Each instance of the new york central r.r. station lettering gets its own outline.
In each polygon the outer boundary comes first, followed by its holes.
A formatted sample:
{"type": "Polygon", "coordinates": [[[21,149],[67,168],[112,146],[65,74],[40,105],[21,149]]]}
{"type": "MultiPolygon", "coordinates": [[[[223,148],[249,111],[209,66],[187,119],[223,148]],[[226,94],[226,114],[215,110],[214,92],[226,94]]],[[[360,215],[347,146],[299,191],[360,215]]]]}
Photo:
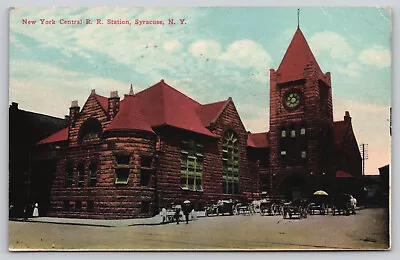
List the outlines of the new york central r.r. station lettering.
{"type": "MultiPolygon", "coordinates": [[[[186,24],[185,19],[179,19],[179,22],[173,19],[169,19],[165,22],[162,20],[155,20],[133,19],[134,20],[124,19],[80,19],[70,20],[62,18],[58,20],[58,24],[78,25],[85,24],[97,24],[120,25],[132,25],[132,24],[140,26],[145,25],[163,25],[167,24],[169,25],[182,24],[186,24]]],[[[26,19],[22,19],[22,24],[32,25],[39,24],[45,25],[57,24],[56,20],[52,18],[53,19],[39,19],[39,21],[25,18],[26,19]]]]}

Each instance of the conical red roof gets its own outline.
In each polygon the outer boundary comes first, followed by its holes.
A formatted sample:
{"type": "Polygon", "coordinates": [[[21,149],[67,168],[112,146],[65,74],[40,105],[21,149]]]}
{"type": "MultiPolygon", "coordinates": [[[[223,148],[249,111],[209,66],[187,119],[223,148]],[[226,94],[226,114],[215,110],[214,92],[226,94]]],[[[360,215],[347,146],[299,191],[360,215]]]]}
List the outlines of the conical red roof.
{"type": "Polygon", "coordinates": [[[149,132],[154,133],[149,123],[145,119],[145,118],[141,112],[137,101],[134,96],[127,96],[120,104],[120,109],[116,116],[110,124],[104,131],[129,131],[134,130],[145,131],[149,132]]]}
{"type": "Polygon", "coordinates": [[[297,29],[287,50],[277,71],[281,76],[278,83],[280,83],[292,81],[302,79],[304,78],[303,74],[304,70],[308,63],[313,62],[316,64],[318,71],[318,78],[324,81],[324,75],[317,62],[300,28],[297,29]]]}

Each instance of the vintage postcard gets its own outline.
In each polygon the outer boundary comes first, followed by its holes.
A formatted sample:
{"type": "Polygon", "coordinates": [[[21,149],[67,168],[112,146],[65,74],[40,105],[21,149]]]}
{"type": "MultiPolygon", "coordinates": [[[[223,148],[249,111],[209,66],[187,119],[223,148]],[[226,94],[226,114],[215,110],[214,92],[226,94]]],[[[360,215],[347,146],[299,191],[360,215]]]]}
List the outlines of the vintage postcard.
{"type": "Polygon", "coordinates": [[[383,250],[390,249],[391,89],[391,9],[375,7],[302,7],[263,7],[111,8],[11,7],[9,11],[9,159],[9,247],[10,251],[129,250],[383,250]]]}

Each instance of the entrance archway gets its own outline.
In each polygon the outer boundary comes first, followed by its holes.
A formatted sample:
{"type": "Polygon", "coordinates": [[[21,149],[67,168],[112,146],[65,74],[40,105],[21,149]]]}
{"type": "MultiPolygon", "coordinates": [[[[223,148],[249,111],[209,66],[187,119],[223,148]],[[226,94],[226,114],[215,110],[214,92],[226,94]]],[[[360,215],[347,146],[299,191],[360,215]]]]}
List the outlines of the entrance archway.
{"type": "Polygon", "coordinates": [[[307,197],[309,196],[309,187],[307,178],[305,176],[297,175],[291,175],[283,178],[283,179],[280,183],[279,188],[280,194],[284,196],[285,198],[290,200],[294,200],[307,197]]]}

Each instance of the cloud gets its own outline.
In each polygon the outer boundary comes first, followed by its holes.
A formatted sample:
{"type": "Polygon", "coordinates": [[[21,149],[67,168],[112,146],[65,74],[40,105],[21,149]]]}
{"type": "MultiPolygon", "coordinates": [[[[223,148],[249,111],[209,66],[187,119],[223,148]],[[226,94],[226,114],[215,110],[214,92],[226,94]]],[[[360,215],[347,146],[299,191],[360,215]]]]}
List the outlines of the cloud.
{"type": "Polygon", "coordinates": [[[344,61],[349,61],[354,54],[354,50],[352,48],[348,43],[344,37],[337,33],[328,31],[323,32],[319,32],[310,37],[309,43],[310,47],[315,54],[319,52],[327,51],[331,58],[344,61]]]}
{"type": "Polygon", "coordinates": [[[195,42],[190,45],[188,50],[191,55],[198,57],[203,57],[208,59],[212,58],[216,58],[220,56],[221,50],[220,44],[217,42],[213,40],[200,40],[195,42]]]}
{"type": "Polygon", "coordinates": [[[272,60],[270,54],[266,52],[262,45],[258,43],[251,40],[242,40],[236,41],[229,45],[224,53],[221,54],[220,59],[231,62],[240,67],[247,67],[264,68],[262,69],[268,68],[272,60]]]}
{"type": "Polygon", "coordinates": [[[169,40],[164,42],[163,46],[164,50],[168,51],[169,52],[173,52],[178,51],[182,49],[182,45],[178,40],[172,39],[174,40],[169,40]]]}
{"type": "Polygon", "coordinates": [[[385,48],[381,46],[376,45],[368,49],[362,50],[359,56],[360,61],[368,65],[375,66],[379,68],[389,67],[391,64],[391,54],[390,50],[386,49],[385,48]]]}
{"type": "Polygon", "coordinates": [[[350,62],[352,63],[348,63],[347,66],[343,67],[337,67],[336,71],[347,76],[355,77],[359,77],[361,76],[360,74],[361,66],[357,63],[356,63],[350,62]]]}

